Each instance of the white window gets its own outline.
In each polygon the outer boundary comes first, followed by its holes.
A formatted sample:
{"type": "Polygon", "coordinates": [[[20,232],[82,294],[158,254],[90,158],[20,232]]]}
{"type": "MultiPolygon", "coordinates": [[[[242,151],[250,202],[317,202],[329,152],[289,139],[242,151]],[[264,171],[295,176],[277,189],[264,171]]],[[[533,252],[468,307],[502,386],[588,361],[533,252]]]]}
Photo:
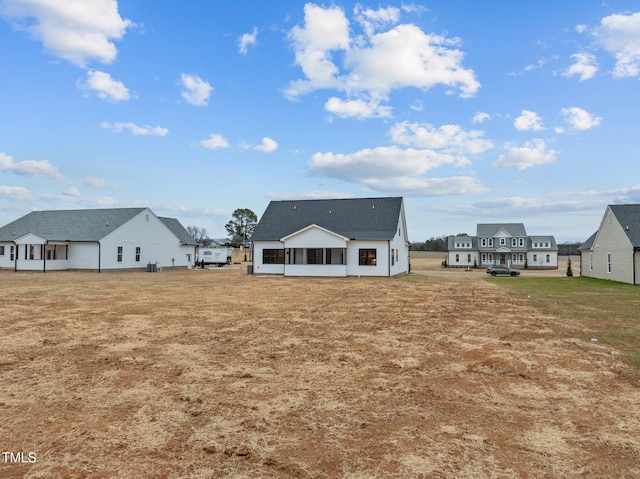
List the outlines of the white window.
{"type": "Polygon", "coordinates": [[[4,256],[5,254],[5,246],[3,245],[1,246],[0,247],[0,256],[4,256]]]}
{"type": "Polygon", "coordinates": [[[550,263],[550,255],[548,254],[547,253],[545,259],[546,263],[550,263]]]}
{"type": "Polygon", "coordinates": [[[15,250],[13,245],[11,245],[10,248],[10,260],[13,261],[14,261],[15,257],[15,250]]]}
{"type": "Polygon", "coordinates": [[[481,242],[483,247],[486,247],[487,246],[487,242],[486,238],[482,238],[481,242]]]}
{"type": "Polygon", "coordinates": [[[533,254],[533,258],[532,256],[533,262],[537,262],[537,254],[533,254]]]}
{"type": "Polygon", "coordinates": [[[611,257],[611,253],[607,253],[607,272],[610,273],[612,272],[611,257]]]}
{"type": "Polygon", "coordinates": [[[467,257],[467,262],[470,263],[471,263],[471,254],[468,254],[467,257]]]}
{"type": "Polygon", "coordinates": [[[136,247],[135,254],[135,260],[136,262],[140,262],[141,258],[141,247],[136,247]]]}
{"type": "Polygon", "coordinates": [[[489,238],[489,247],[492,247],[493,245],[493,238],[489,238]]]}
{"type": "Polygon", "coordinates": [[[486,253],[483,253],[482,256],[482,263],[485,264],[486,264],[487,257],[486,253]]]}
{"type": "Polygon", "coordinates": [[[503,246],[506,244],[506,239],[504,238],[500,238],[500,245],[503,246]]]}
{"type": "Polygon", "coordinates": [[[522,253],[519,255],[519,259],[520,263],[523,263],[524,261],[524,256],[522,253]]]}
{"type": "Polygon", "coordinates": [[[589,253],[589,271],[593,271],[593,253],[589,253]]]}
{"type": "Polygon", "coordinates": [[[518,246],[517,245],[517,240],[516,238],[512,238],[512,247],[518,246]]]}
{"type": "Polygon", "coordinates": [[[455,257],[455,262],[458,263],[459,261],[459,254],[456,254],[455,257]]]}
{"type": "Polygon", "coordinates": [[[519,246],[522,247],[524,246],[524,238],[519,238],[519,246]]]}
{"type": "Polygon", "coordinates": [[[122,262],[123,258],[123,248],[122,246],[118,246],[117,249],[117,262],[122,262]]]}

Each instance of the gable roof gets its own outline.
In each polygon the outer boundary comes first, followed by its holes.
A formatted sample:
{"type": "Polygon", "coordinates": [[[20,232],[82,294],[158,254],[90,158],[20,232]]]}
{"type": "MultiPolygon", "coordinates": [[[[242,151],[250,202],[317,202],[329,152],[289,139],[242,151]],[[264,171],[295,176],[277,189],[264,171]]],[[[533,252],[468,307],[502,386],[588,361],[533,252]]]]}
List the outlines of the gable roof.
{"type": "Polygon", "coordinates": [[[527,236],[527,234],[523,223],[498,223],[494,224],[477,224],[477,237],[492,237],[496,234],[502,229],[509,233],[512,237],[523,237],[527,236]]]}
{"type": "Polygon", "coordinates": [[[194,239],[177,219],[164,217],[158,217],[173,233],[180,241],[184,245],[196,245],[198,244],[194,239]]]}
{"type": "Polygon", "coordinates": [[[593,249],[593,244],[597,235],[598,231],[596,231],[583,243],[578,247],[578,250],[589,250],[593,249]]]}
{"type": "Polygon", "coordinates": [[[338,199],[271,201],[251,236],[251,241],[277,241],[313,224],[350,239],[365,240],[392,240],[396,235],[403,203],[402,197],[338,199]]]}
{"type": "Polygon", "coordinates": [[[41,211],[34,211],[0,228],[0,241],[8,242],[30,233],[49,241],[98,241],[147,208],[115,208],[110,209],[59,210],[41,211]]]}
{"type": "Polygon", "coordinates": [[[632,247],[640,247],[640,204],[628,204],[626,205],[609,205],[609,207],[615,216],[620,225],[629,239],[632,247]]]}

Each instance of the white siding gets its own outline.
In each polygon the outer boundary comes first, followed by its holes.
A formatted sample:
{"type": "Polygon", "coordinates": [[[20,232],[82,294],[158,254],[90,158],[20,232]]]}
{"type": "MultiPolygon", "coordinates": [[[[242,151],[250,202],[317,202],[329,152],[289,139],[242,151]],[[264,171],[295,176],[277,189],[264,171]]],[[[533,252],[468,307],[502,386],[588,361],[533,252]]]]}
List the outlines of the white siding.
{"type": "Polygon", "coordinates": [[[596,237],[593,244],[593,271],[589,271],[588,262],[588,253],[584,255],[583,270],[581,273],[587,276],[603,279],[607,279],[629,283],[633,283],[633,249],[629,240],[626,234],[609,208],[607,208],[596,237]],[[611,273],[608,272],[608,255],[611,254],[611,273]]]}
{"type": "Polygon", "coordinates": [[[195,246],[183,247],[177,237],[148,209],[146,209],[101,240],[101,269],[119,269],[146,268],[148,263],[155,263],[164,268],[173,267],[190,267],[194,260],[195,246]],[[118,263],[117,258],[118,245],[123,248],[122,261],[118,263]],[[140,247],[140,260],[136,262],[136,247],[140,247]],[[191,254],[191,264],[189,264],[187,254],[191,254]]]}
{"type": "Polygon", "coordinates": [[[390,272],[391,276],[409,272],[409,251],[407,233],[404,215],[404,211],[402,209],[398,224],[398,231],[391,242],[390,247],[392,251],[396,252],[395,255],[396,259],[391,261],[390,272]]]}
{"type": "Polygon", "coordinates": [[[266,265],[262,264],[263,258],[263,251],[266,249],[279,249],[284,250],[283,244],[279,241],[260,241],[254,243],[253,259],[254,273],[263,274],[284,274],[284,265],[280,264],[268,264],[266,265]]]}
{"type": "Polygon", "coordinates": [[[389,276],[389,254],[390,250],[388,241],[349,241],[347,248],[347,275],[352,276],[389,276]],[[359,253],[361,249],[376,249],[376,265],[359,265],[359,253]]]}

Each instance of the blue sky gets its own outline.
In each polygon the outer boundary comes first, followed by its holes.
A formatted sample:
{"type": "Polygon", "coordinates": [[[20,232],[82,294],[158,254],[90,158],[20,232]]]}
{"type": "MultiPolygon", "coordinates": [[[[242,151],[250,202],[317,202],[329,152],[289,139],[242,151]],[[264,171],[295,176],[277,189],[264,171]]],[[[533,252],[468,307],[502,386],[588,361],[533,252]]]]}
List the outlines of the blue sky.
{"type": "Polygon", "coordinates": [[[159,215],[176,217],[185,225],[205,227],[210,237],[226,237],[224,226],[236,208],[250,208],[260,216],[270,200],[347,197],[404,196],[411,241],[464,232],[474,235],[477,222],[523,222],[530,234],[554,234],[559,242],[584,240],[597,228],[607,203],[640,203],[640,121],[640,6],[637,1],[481,2],[474,1],[305,3],[296,1],[114,1],[0,0],[0,224],[7,223],[33,210],[149,206],[159,215]]]}

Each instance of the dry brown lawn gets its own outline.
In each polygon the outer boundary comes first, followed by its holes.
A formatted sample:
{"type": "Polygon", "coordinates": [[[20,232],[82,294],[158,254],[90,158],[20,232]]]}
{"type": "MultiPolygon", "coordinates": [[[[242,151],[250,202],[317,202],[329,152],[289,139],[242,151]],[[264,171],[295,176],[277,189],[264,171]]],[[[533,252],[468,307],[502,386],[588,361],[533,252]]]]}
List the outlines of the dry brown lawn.
{"type": "Polygon", "coordinates": [[[637,379],[612,350],[592,341],[582,319],[559,322],[518,301],[497,282],[487,282],[479,274],[419,274],[388,279],[355,278],[333,279],[248,276],[244,265],[221,268],[153,273],[0,273],[0,452],[36,453],[36,462],[13,463],[0,455],[0,478],[619,478],[640,478],[640,391],[637,379]]]}

